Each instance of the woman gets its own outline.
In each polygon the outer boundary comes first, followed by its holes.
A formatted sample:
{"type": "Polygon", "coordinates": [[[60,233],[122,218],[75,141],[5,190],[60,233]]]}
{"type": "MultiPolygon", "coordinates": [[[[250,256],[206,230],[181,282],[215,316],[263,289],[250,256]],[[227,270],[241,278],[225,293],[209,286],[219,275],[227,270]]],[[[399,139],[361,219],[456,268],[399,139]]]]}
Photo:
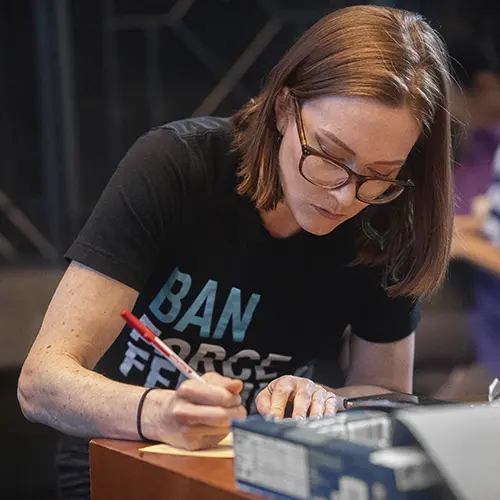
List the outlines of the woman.
{"type": "MultiPolygon", "coordinates": [[[[448,110],[449,83],[446,52],[438,36],[418,15],[386,8],[363,6],[336,11],[309,29],[275,67],[260,94],[230,120],[218,118],[189,119],[159,127],[139,139],[124,158],[79,237],[66,254],[71,263],[54,296],[19,381],[19,397],[24,414],[72,436],[160,440],[185,448],[210,447],[226,435],[231,419],[243,417],[256,406],[258,411],[281,417],[290,401],[294,417],[331,414],[341,407],[342,397],[412,389],[413,332],[418,322],[417,298],[436,289],[445,275],[451,234],[450,129],[448,110]],[[342,334],[349,324],[353,333],[346,388],[326,389],[301,376],[315,357],[340,346],[342,334]],[[129,307],[210,382],[183,381],[168,362],[155,354],[136,334],[125,327],[118,312],[129,307]],[[160,388],[146,394],[144,387],[160,388]]],[[[63,445],[61,462],[69,491],[75,492],[85,469],[85,447],[72,437],[63,445]]]]}

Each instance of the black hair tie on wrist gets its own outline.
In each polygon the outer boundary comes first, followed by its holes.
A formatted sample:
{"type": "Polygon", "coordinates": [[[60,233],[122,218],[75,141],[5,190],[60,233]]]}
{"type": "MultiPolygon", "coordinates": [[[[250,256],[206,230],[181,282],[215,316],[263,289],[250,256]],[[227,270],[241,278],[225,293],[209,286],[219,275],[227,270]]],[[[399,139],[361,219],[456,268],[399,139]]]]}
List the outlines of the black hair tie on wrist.
{"type": "Polygon", "coordinates": [[[153,390],[157,388],[153,387],[145,390],[142,395],[139,402],[137,412],[137,430],[138,434],[143,441],[153,441],[147,438],[146,438],[142,432],[142,424],[141,426],[142,412],[143,406],[147,395],[153,390]]]}

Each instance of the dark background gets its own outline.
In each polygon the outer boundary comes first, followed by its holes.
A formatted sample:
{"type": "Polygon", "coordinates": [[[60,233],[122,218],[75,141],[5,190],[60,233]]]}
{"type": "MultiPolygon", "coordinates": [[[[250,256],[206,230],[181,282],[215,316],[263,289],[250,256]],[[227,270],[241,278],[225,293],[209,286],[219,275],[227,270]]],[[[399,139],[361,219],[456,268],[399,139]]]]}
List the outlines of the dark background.
{"type": "MultiPolygon", "coordinates": [[[[292,40],[317,18],[335,8],[356,3],[378,3],[421,11],[443,35],[468,32],[487,43],[499,43],[500,3],[463,0],[413,0],[366,2],[322,0],[143,0],[139,2],[134,0],[1,0],[0,5],[0,126],[0,188],[56,249],[57,256],[49,252],[50,258],[57,259],[74,237],[89,214],[118,160],[135,139],[154,125],[200,113],[229,114],[258,90],[262,78],[292,40]],[[223,94],[212,105],[202,106],[204,100],[233,66],[243,62],[246,70],[237,77],[234,85],[223,86],[223,94]],[[238,59],[260,32],[262,45],[249,51],[250,61],[238,59]]],[[[14,252],[8,259],[10,263],[38,259],[40,252],[5,215],[0,215],[0,231],[12,244],[14,252]]]]}
{"type": "Polygon", "coordinates": [[[119,160],[134,140],[154,125],[196,114],[229,114],[257,92],[263,77],[297,35],[322,15],[343,6],[361,3],[388,5],[422,12],[445,37],[458,33],[472,35],[491,48],[500,46],[500,2],[457,0],[414,0],[363,2],[316,0],[71,0],[0,0],[0,413],[0,427],[5,435],[0,446],[0,498],[55,498],[53,462],[54,433],[42,426],[26,423],[19,411],[14,391],[20,366],[39,324],[51,294],[64,267],[62,254],[83,224],[119,160]]]}

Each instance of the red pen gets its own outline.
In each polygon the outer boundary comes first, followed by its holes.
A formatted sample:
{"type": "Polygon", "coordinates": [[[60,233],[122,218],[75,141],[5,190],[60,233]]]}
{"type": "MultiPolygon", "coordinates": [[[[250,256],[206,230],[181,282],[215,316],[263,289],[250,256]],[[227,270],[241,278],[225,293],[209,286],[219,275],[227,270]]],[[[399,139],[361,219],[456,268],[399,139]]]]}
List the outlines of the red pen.
{"type": "Polygon", "coordinates": [[[128,325],[138,332],[144,340],[153,346],[164,356],[187,378],[197,380],[205,383],[204,379],[183,360],[167,345],[160,339],[143,323],[133,314],[128,310],[124,309],[120,314],[126,321],[128,325]]]}

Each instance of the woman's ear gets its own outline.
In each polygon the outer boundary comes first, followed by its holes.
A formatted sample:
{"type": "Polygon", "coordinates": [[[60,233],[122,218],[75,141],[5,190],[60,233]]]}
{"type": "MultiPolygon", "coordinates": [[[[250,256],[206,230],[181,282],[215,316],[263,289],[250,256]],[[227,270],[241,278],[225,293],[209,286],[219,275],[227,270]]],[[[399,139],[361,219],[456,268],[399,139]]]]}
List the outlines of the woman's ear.
{"type": "Polygon", "coordinates": [[[279,93],[277,98],[275,102],[275,108],[276,122],[277,130],[282,137],[285,133],[290,120],[293,115],[292,110],[292,97],[290,92],[288,88],[284,87],[279,93]]]}

